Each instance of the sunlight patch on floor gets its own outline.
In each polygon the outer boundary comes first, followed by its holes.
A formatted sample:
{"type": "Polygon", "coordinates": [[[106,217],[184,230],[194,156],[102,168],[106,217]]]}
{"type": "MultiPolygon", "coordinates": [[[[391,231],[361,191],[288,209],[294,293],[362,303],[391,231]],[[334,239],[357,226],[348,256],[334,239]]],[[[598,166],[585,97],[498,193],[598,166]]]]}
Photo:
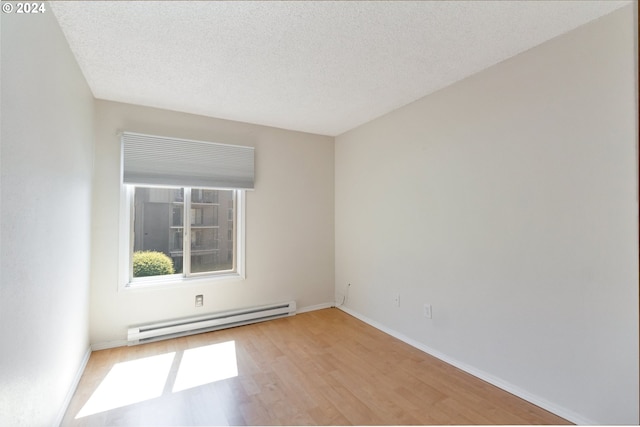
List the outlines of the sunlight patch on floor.
{"type": "Polygon", "coordinates": [[[235,341],[229,341],[181,351],[177,353],[173,352],[119,363],[114,365],[76,416],[76,419],[157,398],[163,395],[165,388],[171,386],[173,374],[175,374],[172,391],[174,393],[230,378],[238,376],[238,370],[235,341]],[[179,365],[176,371],[171,368],[179,359],[179,365]]]}
{"type": "Polygon", "coordinates": [[[177,392],[222,380],[238,376],[238,370],[235,341],[226,342],[185,350],[180,365],[172,392],[177,392]]]}
{"type": "Polygon", "coordinates": [[[176,352],[168,353],[115,364],[78,414],[76,419],[117,408],[156,398],[162,395],[176,352]]]}

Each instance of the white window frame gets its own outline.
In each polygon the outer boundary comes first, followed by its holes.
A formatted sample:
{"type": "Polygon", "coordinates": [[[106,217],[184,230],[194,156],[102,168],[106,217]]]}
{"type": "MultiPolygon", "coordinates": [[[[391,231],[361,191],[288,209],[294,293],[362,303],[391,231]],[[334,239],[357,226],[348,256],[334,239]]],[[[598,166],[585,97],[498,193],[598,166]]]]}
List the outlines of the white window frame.
{"type": "MultiPolygon", "coordinates": [[[[204,282],[213,282],[235,280],[244,280],[246,276],[245,270],[246,204],[246,191],[241,189],[235,189],[236,223],[233,230],[235,239],[234,245],[235,255],[235,269],[215,272],[192,273],[188,276],[180,274],[139,278],[133,278],[132,259],[134,240],[133,224],[134,212],[134,185],[121,184],[119,238],[119,274],[118,287],[119,291],[181,287],[192,285],[200,285],[204,282]]],[[[190,262],[185,255],[184,262],[190,262]]],[[[185,221],[189,222],[189,217],[185,216],[185,221]]],[[[161,188],[172,188],[169,186],[161,186],[161,188]]],[[[185,229],[189,228],[185,222],[185,229]]]]}

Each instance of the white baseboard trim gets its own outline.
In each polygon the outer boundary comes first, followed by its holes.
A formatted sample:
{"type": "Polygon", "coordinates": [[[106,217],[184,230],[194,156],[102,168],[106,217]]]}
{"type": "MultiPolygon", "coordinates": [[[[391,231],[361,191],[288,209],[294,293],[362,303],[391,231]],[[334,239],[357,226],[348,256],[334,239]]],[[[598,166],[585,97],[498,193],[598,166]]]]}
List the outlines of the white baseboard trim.
{"type": "Polygon", "coordinates": [[[495,386],[527,401],[569,421],[578,425],[601,425],[601,423],[596,422],[565,408],[559,406],[539,396],[533,394],[495,376],[459,361],[446,355],[377,322],[345,306],[339,306],[337,308],[377,329],[390,335],[424,352],[464,371],[495,386]]]}
{"type": "Polygon", "coordinates": [[[81,378],[83,374],[92,352],[91,347],[86,350],[85,354],[75,375],[71,385],[65,397],[65,399],[53,425],[55,426],[59,426],[61,425],[68,408],[77,388],[81,378]]]}
{"type": "Polygon", "coordinates": [[[323,304],[318,304],[310,306],[302,307],[298,309],[297,308],[297,313],[302,313],[319,310],[324,309],[331,308],[335,306],[335,303],[321,303],[323,304]]]}

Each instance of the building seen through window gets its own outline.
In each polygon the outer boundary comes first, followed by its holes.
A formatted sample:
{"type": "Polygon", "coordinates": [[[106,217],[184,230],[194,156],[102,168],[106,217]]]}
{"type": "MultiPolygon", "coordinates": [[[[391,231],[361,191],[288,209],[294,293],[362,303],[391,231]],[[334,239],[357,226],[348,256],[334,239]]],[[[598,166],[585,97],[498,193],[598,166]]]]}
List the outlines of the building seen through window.
{"type": "Polygon", "coordinates": [[[133,248],[134,254],[146,251],[159,252],[171,259],[175,273],[187,276],[192,274],[234,270],[234,251],[235,191],[207,189],[136,187],[134,195],[134,222],[133,233],[134,241],[133,248]]]}

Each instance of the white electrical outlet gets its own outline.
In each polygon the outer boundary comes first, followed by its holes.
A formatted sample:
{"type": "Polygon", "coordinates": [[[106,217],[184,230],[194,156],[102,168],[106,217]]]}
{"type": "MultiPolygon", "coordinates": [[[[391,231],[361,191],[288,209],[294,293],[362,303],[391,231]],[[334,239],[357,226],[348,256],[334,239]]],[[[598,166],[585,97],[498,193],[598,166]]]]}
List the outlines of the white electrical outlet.
{"type": "Polygon", "coordinates": [[[196,295],[195,300],[195,307],[202,307],[203,305],[203,295],[196,295]]]}
{"type": "Polygon", "coordinates": [[[424,317],[430,319],[432,318],[432,306],[429,304],[424,304],[424,317]]]}

